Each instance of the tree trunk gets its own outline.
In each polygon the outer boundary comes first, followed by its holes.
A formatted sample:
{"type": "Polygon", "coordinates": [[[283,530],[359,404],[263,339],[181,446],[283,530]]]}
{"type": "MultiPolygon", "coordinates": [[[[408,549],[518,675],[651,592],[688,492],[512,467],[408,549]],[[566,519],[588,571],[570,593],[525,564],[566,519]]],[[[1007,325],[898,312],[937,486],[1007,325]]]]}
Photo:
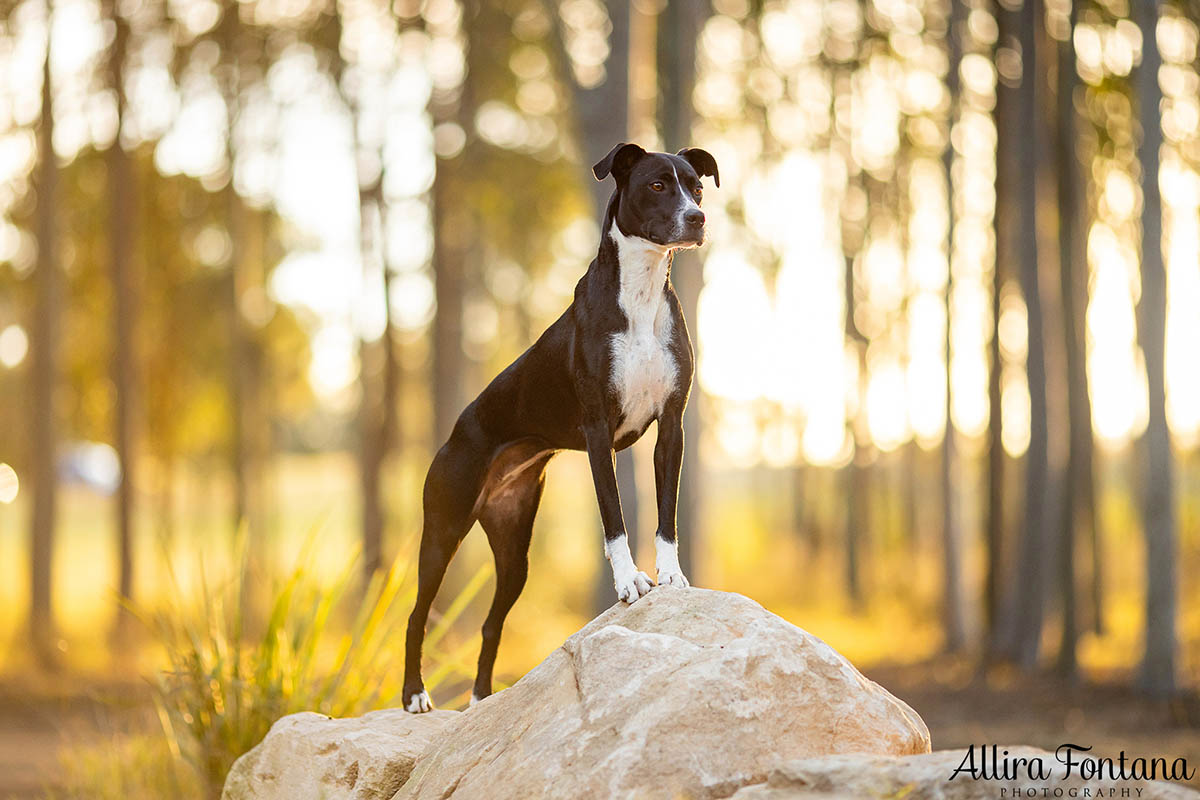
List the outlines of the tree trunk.
{"type": "Polygon", "coordinates": [[[362,498],[363,574],[364,587],[383,567],[383,536],[386,520],[386,512],[382,489],[383,468],[394,441],[397,422],[399,367],[395,346],[390,297],[391,281],[381,235],[377,242],[375,234],[383,231],[384,210],[380,179],[372,187],[360,190],[361,248],[365,277],[377,278],[374,267],[378,268],[382,282],[380,289],[384,294],[385,328],[377,343],[360,342],[360,375],[362,396],[360,411],[360,483],[362,498]]]}
{"type": "MultiPolygon", "coordinates": [[[[658,24],[658,41],[661,132],[668,152],[674,152],[691,145],[691,133],[694,116],[692,100],[696,69],[696,48],[700,33],[711,11],[710,4],[704,0],[681,0],[665,4],[658,24]]],[[[685,442],[677,515],[678,528],[681,533],[680,564],[685,574],[694,579],[695,556],[702,538],[702,490],[704,473],[699,454],[705,412],[703,391],[699,388],[698,370],[683,421],[685,442]]],[[[680,301],[684,319],[691,331],[693,347],[699,362],[700,344],[698,334],[698,301],[703,285],[703,266],[697,253],[685,250],[677,252],[672,267],[671,278],[680,301]]]]}
{"type": "Polygon", "coordinates": [[[126,639],[133,620],[126,604],[133,596],[133,549],[135,493],[137,488],[137,465],[133,431],[135,416],[135,367],[136,305],[132,273],[134,205],[134,186],[130,159],[120,142],[126,108],[124,69],[130,27],[117,8],[115,0],[106,2],[107,17],[114,23],[115,36],[109,54],[109,79],[117,101],[117,132],[112,145],[105,154],[111,202],[110,215],[111,275],[114,303],[113,354],[112,373],[115,389],[114,420],[115,448],[121,464],[121,480],[117,490],[116,522],[119,558],[118,596],[119,600],[114,637],[118,643],[126,639]]]}
{"type": "Polygon", "coordinates": [[[436,308],[432,326],[432,360],[433,448],[435,452],[448,439],[463,408],[463,379],[466,368],[466,359],[463,347],[463,304],[467,280],[467,260],[475,225],[469,206],[462,202],[465,182],[478,144],[474,132],[474,115],[476,100],[476,83],[480,80],[478,58],[479,16],[484,11],[480,2],[463,2],[460,26],[466,71],[458,96],[439,97],[436,91],[430,101],[430,113],[435,125],[457,125],[465,135],[465,143],[458,153],[448,157],[437,156],[435,177],[431,193],[431,207],[434,238],[431,262],[433,270],[436,308]]]}
{"type": "MultiPolygon", "coordinates": [[[[1002,76],[996,87],[995,121],[997,133],[995,182],[996,200],[994,216],[995,251],[991,291],[991,336],[989,347],[988,395],[989,399],[986,534],[986,568],[984,601],[988,658],[1000,656],[1007,626],[1005,596],[1005,471],[1007,459],[1003,444],[1002,388],[1003,361],[1000,344],[1001,301],[1009,263],[1015,259],[1015,243],[1016,177],[1020,170],[1013,133],[1016,127],[1016,87],[1006,85],[1002,76]]],[[[999,26],[999,43],[1003,46],[1011,45],[1015,35],[1012,13],[997,2],[991,7],[999,26]]]]}
{"type": "Polygon", "coordinates": [[[863,594],[861,576],[861,566],[860,541],[863,529],[869,516],[864,506],[869,502],[869,480],[868,465],[858,463],[863,457],[857,443],[851,462],[846,468],[846,514],[844,522],[845,574],[847,596],[853,608],[858,611],[863,606],[863,594]]]}
{"type": "Polygon", "coordinates": [[[921,478],[921,453],[920,446],[914,437],[903,446],[902,481],[902,499],[904,534],[903,544],[913,553],[918,553],[923,549],[924,541],[922,534],[919,507],[921,492],[920,486],[921,478]]]}
{"type": "MultiPolygon", "coordinates": [[[[381,340],[383,351],[384,366],[382,408],[379,429],[379,439],[382,444],[378,472],[381,477],[386,460],[399,439],[401,369],[400,356],[396,342],[394,318],[396,314],[391,301],[392,275],[385,254],[382,267],[382,290],[384,295],[385,331],[381,340]]],[[[376,551],[379,569],[383,569],[383,523],[381,522],[376,551]]],[[[380,217],[382,225],[386,209],[380,195],[380,217]]],[[[387,521],[382,511],[380,517],[382,521],[387,521]]],[[[384,508],[381,492],[380,507],[384,508]]]]}
{"type": "Polygon", "coordinates": [[[433,219],[435,238],[432,258],[435,288],[436,310],[433,322],[432,350],[434,431],[433,449],[438,449],[448,438],[461,411],[461,383],[465,359],[462,341],[463,294],[465,287],[465,226],[470,224],[464,211],[456,210],[452,189],[453,175],[466,157],[463,152],[454,159],[439,159],[433,189],[433,219]]]}
{"type": "MultiPolygon", "coordinates": [[[[1081,214],[1080,190],[1082,183],[1075,152],[1077,133],[1073,101],[1077,84],[1073,41],[1071,35],[1057,44],[1056,133],[1057,190],[1059,205],[1059,258],[1067,379],[1069,430],[1066,494],[1061,510],[1058,562],[1063,617],[1058,662],[1058,672],[1073,678],[1077,672],[1077,649],[1079,633],[1077,602],[1076,537],[1081,529],[1094,531],[1095,521],[1092,505],[1092,422],[1086,370],[1086,313],[1088,301],[1088,269],[1080,232],[1081,214]]],[[[1074,31],[1077,9],[1073,3],[1070,14],[1070,32],[1074,31]]]]}
{"type": "Polygon", "coordinates": [[[227,0],[224,6],[221,24],[222,72],[221,87],[227,115],[226,138],[226,164],[228,179],[223,191],[226,231],[230,241],[226,280],[226,307],[225,311],[229,351],[227,398],[230,427],[229,438],[229,454],[234,500],[232,519],[235,533],[245,526],[250,541],[255,539],[250,470],[249,423],[246,412],[249,389],[248,380],[250,345],[240,305],[243,288],[244,225],[242,205],[234,184],[235,143],[234,137],[240,99],[239,68],[238,3],[227,0]]]}
{"type": "Polygon", "coordinates": [[[230,349],[230,358],[227,390],[230,422],[230,460],[234,494],[233,521],[236,529],[245,526],[249,536],[252,524],[248,437],[246,413],[247,382],[246,373],[249,357],[249,345],[240,309],[242,242],[242,209],[231,180],[225,190],[227,231],[232,243],[227,276],[227,332],[230,349]]]}
{"type": "MultiPolygon", "coordinates": [[[[856,387],[858,402],[854,417],[849,420],[850,434],[853,439],[853,455],[846,469],[846,514],[844,522],[845,572],[847,594],[853,608],[861,608],[864,599],[861,576],[861,544],[869,515],[870,493],[870,437],[867,428],[865,401],[867,385],[867,341],[855,322],[856,298],[854,272],[855,257],[848,250],[845,259],[845,274],[844,281],[847,337],[856,353],[858,370],[856,387]]],[[[856,244],[851,250],[859,250],[856,244]]]]}
{"type": "Polygon", "coordinates": [[[963,6],[958,0],[950,0],[950,11],[947,28],[948,59],[947,88],[950,98],[950,107],[947,125],[947,140],[943,155],[947,197],[947,277],[944,295],[945,326],[944,353],[946,370],[944,395],[946,410],[944,433],[942,441],[941,476],[943,575],[943,610],[944,646],[947,652],[959,652],[966,644],[962,579],[961,533],[958,515],[956,447],[952,410],[952,333],[953,257],[955,216],[953,174],[954,151],[949,134],[953,126],[959,94],[959,70],[961,58],[961,31],[963,6]]]}
{"type": "MultiPolygon", "coordinates": [[[[848,599],[856,610],[862,608],[864,597],[861,578],[861,551],[870,517],[871,462],[874,456],[866,412],[868,339],[857,325],[858,292],[856,286],[856,265],[865,247],[871,200],[866,201],[868,208],[861,219],[851,216],[848,200],[852,192],[867,192],[866,178],[854,158],[851,146],[845,135],[834,133],[831,143],[847,168],[847,183],[840,213],[841,246],[843,253],[844,329],[846,342],[853,351],[857,363],[856,400],[854,413],[847,421],[847,432],[852,441],[853,453],[845,469],[845,516],[843,522],[844,570],[848,599]]],[[[861,42],[853,60],[837,66],[831,71],[830,122],[832,131],[851,130],[854,124],[853,111],[859,100],[854,93],[853,74],[861,65],[863,46],[861,42]]],[[[868,28],[863,35],[873,35],[868,28]]]]}
{"type": "Polygon", "coordinates": [[[61,279],[57,248],[56,201],[58,174],[53,145],[54,118],[51,77],[51,2],[46,2],[47,27],[45,56],[42,73],[41,121],[38,134],[40,160],[37,169],[36,235],[37,239],[36,305],[31,327],[32,338],[31,375],[33,408],[32,413],[31,457],[33,494],[31,525],[31,586],[30,631],[35,657],[45,667],[53,667],[57,661],[54,643],[56,636],[52,599],[52,566],[56,528],[56,475],[57,420],[54,400],[58,369],[58,348],[61,301],[61,279]]]}
{"type": "Polygon", "coordinates": [[[1156,44],[1157,2],[1134,3],[1134,17],[1142,32],[1143,58],[1135,79],[1142,135],[1138,153],[1142,171],[1143,214],[1142,227],[1140,326],[1139,337],[1145,360],[1149,398],[1149,414],[1143,449],[1147,461],[1143,475],[1142,515],[1147,548],[1146,640],[1140,681],[1143,689],[1155,696],[1168,696],[1176,692],[1177,548],[1176,514],[1174,504],[1173,460],[1165,410],[1164,352],[1165,348],[1166,278],[1162,249],[1161,198],[1159,188],[1159,153],[1162,142],[1160,114],[1161,92],[1157,78],[1162,59],[1156,44]]]}
{"type": "Polygon", "coordinates": [[[1015,608],[1005,650],[1007,655],[1026,667],[1033,667],[1039,656],[1045,602],[1047,541],[1046,513],[1049,476],[1048,411],[1046,389],[1045,334],[1040,291],[1037,236],[1037,198],[1036,169],[1039,139],[1043,135],[1037,123],[1037,68],[1035,55],[1037,26],[1042,18],[1042,4],[1036,0],[1026,0],[1020,12],[1019,35],[1022,58],[1022,79],[1017,98],[1021,135],[1017,145],[1021,166],[1018,178],[1019,216],[1018,230],[1023,234],[1020,249],[1020,282],[1026,305],[1028,332],[1027,374],[1030,402],[1030,439],[1026,459],[1024,492],[1025,510],[1018,562],[1011,586],[1010,601],[1015,608]]]}

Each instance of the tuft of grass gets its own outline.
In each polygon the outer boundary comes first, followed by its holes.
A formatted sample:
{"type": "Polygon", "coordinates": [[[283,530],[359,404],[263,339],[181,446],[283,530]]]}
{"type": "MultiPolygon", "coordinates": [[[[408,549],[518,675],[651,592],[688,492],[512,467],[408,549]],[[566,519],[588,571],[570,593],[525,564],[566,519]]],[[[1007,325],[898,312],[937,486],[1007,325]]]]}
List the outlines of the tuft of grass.
{"type": "MultiPolygon", "coordinates": [[[[279,717],[306,710],[337,717],[353,716],[397,704],[403,685],[403,630],[416,593],[415,571],[407,561],[399,561],[361,587],[358,558],[350,559],[330,584],[313,565],[311,535],[291,572],[274,583],[262,613],[253,612],[263,582],[250,567],[243,547],[236,575],[214,583],[201,571],[198,589],[184,590],[167,562],[172,591],[166,604],[153,610],[134,608],[165,655],[166,666],[150,679],[162,735],[114,741],[107,746],[76,749],[64,759],[67,797],[104,799],[138,797],[219,798],[226,777],[235,760],[259,742],[279,717]]],[[[442,648],[446,633],[487,582],[493,569],[488,564],[471,579],[433,627],[425,651],[439,666],[425,681],[431,691],[444,681],[468,679],[473,670],[468,647],[442,648]]]]}

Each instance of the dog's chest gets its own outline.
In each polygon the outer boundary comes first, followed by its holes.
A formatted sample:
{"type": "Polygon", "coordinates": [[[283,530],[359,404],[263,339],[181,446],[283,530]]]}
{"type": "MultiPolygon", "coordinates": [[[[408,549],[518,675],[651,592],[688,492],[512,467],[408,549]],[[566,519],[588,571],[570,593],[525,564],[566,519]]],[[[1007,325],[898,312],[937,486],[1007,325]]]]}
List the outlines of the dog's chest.
{"type": "Polygon", "coordinates": [[[652,251],[647,253],[622,253],[620,289],[618,302],[628,321],[626,329],[612,335],[612,386],[619,401],[623,417],[620,427],[614,434],[614,441],[630,433],[639,433],[659,414],[674,388],[677,374],[677,366],[671,350],[673,327],[671,311],[665,290],[668,259],[652,251]]]}

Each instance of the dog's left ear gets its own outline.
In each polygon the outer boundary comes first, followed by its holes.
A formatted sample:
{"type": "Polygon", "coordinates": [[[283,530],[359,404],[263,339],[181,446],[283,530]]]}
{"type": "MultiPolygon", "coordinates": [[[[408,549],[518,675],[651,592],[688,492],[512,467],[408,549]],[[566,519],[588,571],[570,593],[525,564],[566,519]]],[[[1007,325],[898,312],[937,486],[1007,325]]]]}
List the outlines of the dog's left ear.
{"type": "Polygon", "coordinates": [[[593,166],[592,170],[596,179],[602,181],[611,174],[620,182],[624,179],[637,161],[646,154],[643,148],[633,143],[622,143],[615,146],[603,159],[593,166]]]}
{"type": "Polygon", "coordinates": [[[714,178],[715,184],[719,189],[720,182],[717,164],[714,157],[708,151],[698,148],[684,148],[675,154],[684,158],[700,176],[710,176],[714,178]]]}

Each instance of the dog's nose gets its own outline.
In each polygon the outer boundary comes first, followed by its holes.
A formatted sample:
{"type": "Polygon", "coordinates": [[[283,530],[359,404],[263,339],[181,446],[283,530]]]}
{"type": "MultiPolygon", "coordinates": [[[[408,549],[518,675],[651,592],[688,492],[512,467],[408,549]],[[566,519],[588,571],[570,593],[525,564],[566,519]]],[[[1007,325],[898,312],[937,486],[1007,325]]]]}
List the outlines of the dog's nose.
{"type": "Polygon", "coordinates": [[[690,209],[684,215],[684,221],[687,225],[697,227],[703,224],[705,220],[705,215],[700,209],[690,209]]]}

